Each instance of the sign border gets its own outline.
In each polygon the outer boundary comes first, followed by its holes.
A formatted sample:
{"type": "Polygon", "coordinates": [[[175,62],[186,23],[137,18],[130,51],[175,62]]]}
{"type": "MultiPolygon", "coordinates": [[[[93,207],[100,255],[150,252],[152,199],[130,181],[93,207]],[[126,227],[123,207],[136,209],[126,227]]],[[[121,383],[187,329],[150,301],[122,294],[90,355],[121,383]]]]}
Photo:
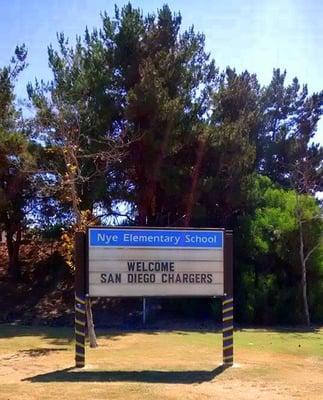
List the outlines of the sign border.
{"type": "MultiPolygon", "coordinates": [[[[229,260],[227,256],[229,254],[226,250],[226,244],[225,244],[227,233],[232,232],[222,228],[208,228],[200,227],[202,228],[180,227],[170,227],[136,226],[99,226],[95,225],[86,227],[85,240],[85,288],[86,297],[91,298],[139,298],[145,297],[146,298],[209,298],[221,298],[227,294],[226,285],[226,264],[229,260]],[[122,230],[126,229],[159,230],[181,230],[198,231],[202,230],[215,231],[221,231],[223,236],[222,238],[223,262],[223,295],[203,295],[199,294],[185,295],[167,295],[169,294],[154,296],[156,295],[148,295],[142,296],[138,295],[118,296],[91,296],[89,292],[89,230],[91,229],[115,229],[122,230]]],[[[210,250],[210,248],[203,248],[203,250],[210,250]]],[[[113,248],[125,248],[123,247],[110,247],[113,248]]],[[[183,249],[191,249],[193,248],[186,247],[183,249]]],[[[170,249],[166,247],[161,247],[164,249],[170,249]]]]}

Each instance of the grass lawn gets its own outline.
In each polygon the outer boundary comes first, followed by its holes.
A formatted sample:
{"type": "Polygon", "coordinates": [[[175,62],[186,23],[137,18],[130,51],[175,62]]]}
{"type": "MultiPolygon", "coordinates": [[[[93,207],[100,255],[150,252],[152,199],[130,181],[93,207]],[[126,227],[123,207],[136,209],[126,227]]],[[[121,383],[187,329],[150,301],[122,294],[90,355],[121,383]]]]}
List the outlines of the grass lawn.
{"type": "Polygon", "coordinates": [[[323,329],[318,329],[312,332],[284,330],[240,330],[235,333],[235,364],[233,368],[222,370],[222,338],[220,332],[190,331],[98,332],[99,348],[86,350],[86,367],[78,370],[74,368],[74,343],[72,330],[61,328],[40,328],[0,325],[0,400],[25,399],[32,400],[75,399],[79,400],[88,399],[144,399],[240,399],[323,399],[323,329]]]}

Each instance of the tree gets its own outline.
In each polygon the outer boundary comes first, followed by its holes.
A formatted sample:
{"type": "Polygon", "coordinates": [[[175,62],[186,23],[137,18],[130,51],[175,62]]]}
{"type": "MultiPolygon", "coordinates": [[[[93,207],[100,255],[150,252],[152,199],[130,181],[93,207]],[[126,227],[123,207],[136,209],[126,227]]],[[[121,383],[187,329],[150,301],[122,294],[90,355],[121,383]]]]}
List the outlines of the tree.
{"type": "MultiPolygon", "coordinates": [[[[306,224],[311,220],[315,220],[322,221],[322,215],[320,215],[319,210],[309,212],[309,205],[304,207],[304,201],[312,198],[311,194],[315,195],[316,191],[322,183],[322,160],[323,148],[318,145],[312,144],[309,150],[302,142],[298,145],[303,156],[299,157],[295,164],[290,166],[292,186],[294,187],[296,202],[295,215],[297,222],[299,237],[299,255],[302,274],[301,282],[302,290],[304,314],[304,320],[306,325],[310,326],[310,316],[308,303],[307,286],[307,266],[309,259],[315,251],[320,245],[320,241],[313,243],[311,247],[306,246],[306,224]],[[313,163],[313,158],[316,159],[313,163]]],[[[321,235],[322,231],[323,226],[321,226],[321,235]]]]}
{"type": "Polygon", "coordinates": [[[130,202],[137,213],[136,222],[142,224],[173,224],[184,215],[186,203],[182,198],[183,189],[190,180],[190,159],[186,156],[192,152],[198,127],[204,129],[202,123],[209,99],[209,91],[216,72],[213,64],[204,50],[204,35],[195,34],[192,28],[180,36],[179,31],[181,20],[180,15],[173,15],[167,6],[163,7],[156,16],[150,15],[143,19],[141,12],[127,5],[120,12],[116,8],[115,21],[103,14],[103,28],[90,33],[86,30],[83,41],[80,37],[74,47],[69,46],[63,34],[58,35],[59,51],[49,48],[49,59],[54,78],[50,85],[36,84],[29,87],[29,94],[37,111],[35,129],[48,149],[48,171],[53,173],[60,201],[69,204],[77,226],[82,225],[82,212],[88,210],[93,211],[98,206],[109,214],[114,202],[125,200],[130,202]],[[125,157],[119,157],[125,148],[123,143],[127,144],[125,157]]]}
{"type": "MultiPolygon", "coordinates": [[[[299,253],[302,276],[301,281],[305,324],[310,325],[310,318],[307,301],[307,269],[306,264],[310,256],[316,247],[306,249],[304,241],[304,226],[308,221],[303,219],[304,209],[303,202],[306,195],[314,195],[318,191],[322,190],[322,165],[323,147],[314,141],[318,121],[323,111],[323,92],[313,94],[309,97],[306,85],[301,90],[297,79],[295,77],[291,85],[285,87],[286,70],[283,74],[278,70],[274,70],[273,80],[263,93],[263,101],[265,116],[265,134],[263,140],[265,150],[262,165],[263,172],[274,178],[278,182],[286,187],[294,188],[296,199],[295,214],[299,235],[299,253]]],[[[320,218],[319,214],[311,218],[320,218]]]]}
{"type": "MultiPolygon", "coordinates": [[[[58,35],[59,52],[49,46],[49,63],[54,75],[53,81],[48,84],[36,82],[34,86],[28,85],[28,92],[36,111],[34,123],[35,134],[43,140],[47,157],[47,169],[43,174],[55,183],[55,195],[61,203],[66,204],[70,207],[73,232],[83,230],[91,223],[91,216],[93,221],[97,221],[93,214],[97,205],[104,203],[107,207],[105,182],[111,162],[120,162],[125,147],[122,135],[118,133],[117,122],[113,112],[115,95],[110,93],[108,84],[111,78],[110,74],[103,75],[105,57],[96,32],[91,36],[86,32],[83,46],[79,37],[75,48],[69,46],[63,34],[58,35]]],[[[88,328],[91,346],[96,348],[96,341],[92,316],[90,300],[87,298],[87,312],[88,328]]],[[[68,251],[68,261],[71,261],[71,251],[68,251]]]]}
{"type": "Polygon", "coordinates": [[[258,171],[287,188],[294,187],[292,175],[295,164],[300,172],[305,166],[309,180],[306,189],[313,193],[322,189],[322,165],[323,147],[314,142],[317,125],[323,111],[323,92],[308,94],[308,90],[305,84],[302,89],[296,77],[289,86],[285,86],[286,71],[282,72],[275,68],[271,82],[267,87],[263,88],[260,103],[263,116],[263,125],[259,136],[258,157],[258,171]]]}
{"type": "MultiPolygon", "coordinates": [[[[119,91],[124,94],[121,112],[125,137],[132,143],[123,162],[115,166],[115,176],[120,183],[115,189],[119,189],[118,197],[133,204],[136,214],[136,223],[143,225],[182,225],[189,197],[191,178],[191,157],[195,155],[195,145],[204,134],[205,127],[203,123],[210,99],[210,89],[214,83],[217,73],[213,63],[204,49],[205,36],[194,32],[193,28],[180,34],[181,18],[180,14],[172,14],[168,6],[163,6],[157,13],[143,17],[140,11],[128,4],[121,11],[117,9],[113,23],[106,14],[103,19],[104,30],[102,34],[102,42],[115,44],[114,64],[119,91]]],[[[115,185],[114,179],[111,186],[115,185]]]]}
{"type": "Polygon", "coordinates": [[[33,194],[32,181],[31,177],[35,167],[35,160],[31,148],[23,134],[14,132],[11,133],[0,131],[0,222],[6,234],[6,238],[9,262],[8,269],[9,275],[16,280],[20,278],[19,252],[22,236],[22,232],[26,223],[26,208],[28,201],[33,194]]]}
{"type": "Polygon", "coordinates": [[[313,253],[321,245],[320,236],[317,241],[312,243],[309,243],[307,236],[308,227],[306,226],[310,223],[318,225],[316,229],[318,230],[318,235],[322,234],[322,227],[323,229],[322,218],[317,205],[313,204],[313,198],[308,195],[304,195],[300,196],[296,191],[296,199],[295,216],[297,223],[299,235],[299,252],[301,271],[301,282],[303,303],[304,315],[304,322],[308,327],[310,324],[310,315],[308,303],[308,281],[307,277],[308,271],[308,262],[313,253]]]}
{"type": "Polygon", "coordinates": [[[250,200],[256,202],[256,207],[253,216],[245,217],[244,222],[244,235],[243,239],[249,255],[249,259],[254,260],[256,264],[256,273],[261,274],[273,274],[280,279],[285,291],[296,282],[301,289],[301,307],[302,321],[308,325],[310,321],[307,301],[307,274],[309,270],[310,258],[314,251],[319,246],[323,227],[320,215],[320,209],[316,200],[313,196],[306,194],[299,195],[296,191],[283,189],[276,186],[266,177],[258,177],[254,186],[250,200]]]}
{"type": "Polygon", "coordinates": [[[242,212],[245,207],[247,191],[246,186],[255,170],[256,164],[256,149],[260,123],[259,98],[260,87],[255,76],[245,72],[239,75],[233,70],[229,68],[221,76],[217,86],[212,92],[211,111],[208,126],[208,133],[204,150],[204,157],[200,167],[200,174],[196,198],[192,220],[194,224],[202,224],[208,226],[215,226],[232,227],[234,217],[242,212]]]}
{"type": "Polygon", "coordinates": [[[17,109],[15,104],[14,85],[20,73],[26,66],[26,58],[27,54],[25,46],[17,46],[10,65],[0,69],[0,221],[1,227],[6,233],[6,238],[9,262],[8,268],[8,272],[11,277],[18,280],[20,276],[19,253],[24,225],[26,224],[27,206],[29,199],[34,195],[35,189],[33,185],[33,175],[35,171],[36,164],[35,155],[36,147],[29,139],[21,116],[21,112],[17,109]]]}

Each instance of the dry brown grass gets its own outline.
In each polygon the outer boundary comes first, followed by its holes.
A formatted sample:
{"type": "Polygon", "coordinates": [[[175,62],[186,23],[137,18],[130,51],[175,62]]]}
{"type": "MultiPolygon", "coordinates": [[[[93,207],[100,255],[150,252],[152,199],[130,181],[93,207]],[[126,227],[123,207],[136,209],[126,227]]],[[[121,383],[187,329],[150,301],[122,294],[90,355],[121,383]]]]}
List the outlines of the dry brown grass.
{"type": "Polygon", "coordinates": [[[100,348],[87,350],[87,367],[81,370],[74,369],[73,343],[70,330],[54,329],[18,328],[0,325],[0,400],[6,400],[103,399],[149,400],[170,399],[248,399],[282,400],[295,398],[319,400],[323,398],[323,349],[322,330],[307,333],[303,332],[241,331],[236,333],[236,366],[225,370],[221,369],[221,337],[220,333],[202,332],[175,332],[115,333],[101,334],[99,338],[100,348]]]}

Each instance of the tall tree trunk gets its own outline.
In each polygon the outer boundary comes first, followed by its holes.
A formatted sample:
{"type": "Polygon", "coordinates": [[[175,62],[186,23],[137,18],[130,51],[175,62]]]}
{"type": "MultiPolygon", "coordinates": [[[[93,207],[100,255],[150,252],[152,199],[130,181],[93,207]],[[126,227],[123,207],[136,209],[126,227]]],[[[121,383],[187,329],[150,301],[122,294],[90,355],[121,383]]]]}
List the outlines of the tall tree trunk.
{"type": "Polygon", "coordinates": [[[96,336],[94,327],[92,309],[91,300],[89,297],[86,301],[86,316],[87,320],[88,334],[90,345],[91,348],[94,348],[98,346],[96,336]]]}
{"type": "Polygon", "coordinates": [[[6,237],[8,256],[8,273],[9,277],[16,281],[20,279],[21,275],[21,271],[19,263],[19,253],[21,241],[21,228],[18,228],[16,232],[14,232],[9,228],[6,232],[6,237]],[[14,233],[16,233],[16,237],[14,240],[14,233]]]}
{"type": "Polygon", "coordinates": [[[191,181],[191,185],[190,192],[188,196],[184,221],[184,226],[188,227],[190,226],[193,208],[197,197],[197,191],[198,183],[200,176],[202,162],[205,154],[206,144],[207,142],[205,136],[199,140],[197,151],[196,161],[193,170],[191,181]]]}
{"type": "MultiPolygon", "coordinates": [[[[77,191],[75,180],[75,173],[71,171],[70,175],[70,179],[71,185],[70,184],[72,199],[72,205],[76,220],[76,230],[82,229],[82,220],[77,191]]],[[[90,298],[86,298],[86,316],[87,320],[88,336],[91,348],[94,348],[98,346],[94,327],[92,310],[90,298]]]]}
{"type": "Polygon", "coordinates": [[[300,256],[301,268],[301,282],[302,294],[304,318],[304,322],[308,327],[310,324],[310,317],[308,304],[307,295],[307,281],[306,260],[304,254],[304,245],[303,232],[302,223],[303,222],[299,221],[299,227],[300,247],[299,252],[300,256]]]}
{"type": "MultiPolygon", "coordinates": [[[[137,220],[139,224],[144,226],[154,224],[156,221],[156,192],[158,181],[158,177],[164,160],[166,156],[171,129],[173,122],[169,120],[165,128],[163,140],[160,146],[156,151],[155,162],[147,169],[140,159],[135,165],[137,176],[141,176],[140,183],[140,193],[137,206],[138,206],[138,215],[137,220]]],[[[139,150],[136,146],[135,151],[143,151],[143,146],[139,150]]]]}

